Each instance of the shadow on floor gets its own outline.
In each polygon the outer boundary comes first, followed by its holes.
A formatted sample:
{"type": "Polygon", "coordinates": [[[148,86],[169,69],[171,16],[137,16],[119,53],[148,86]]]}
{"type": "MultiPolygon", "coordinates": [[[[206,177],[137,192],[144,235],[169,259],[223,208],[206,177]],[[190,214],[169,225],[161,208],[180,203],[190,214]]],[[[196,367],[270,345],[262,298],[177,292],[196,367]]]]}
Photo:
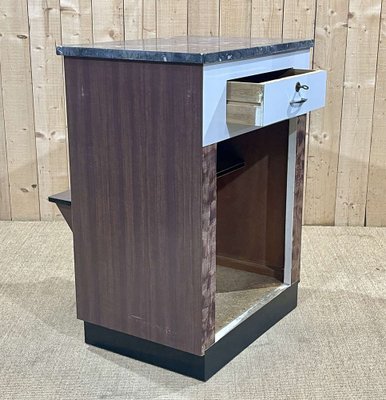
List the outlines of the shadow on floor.
{"type": "Polygon", "coordinates": [[[59,333],[74,338],[80,338],[83,333],[79,328],[76,318],[75,285],[73,281],[68,280],[61,278],[49,278],[42,281],[17,283],[10,283],[0,284],[2,294],[27,312],[33,315],[39,320],[59,333]]]}

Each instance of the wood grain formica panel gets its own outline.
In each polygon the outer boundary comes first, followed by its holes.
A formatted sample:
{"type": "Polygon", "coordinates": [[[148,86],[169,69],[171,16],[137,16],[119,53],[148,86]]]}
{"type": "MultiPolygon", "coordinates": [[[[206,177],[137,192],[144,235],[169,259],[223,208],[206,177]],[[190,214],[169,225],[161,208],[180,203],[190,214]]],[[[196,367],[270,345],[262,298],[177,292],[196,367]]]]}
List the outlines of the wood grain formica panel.
{"type": "Polygon", "coordinates": [[[214,340],[213,295],[213,249],[205,250],[214,230],[213,198],[214,148],[208,149],[208,153],[202,152],[202,66],[69,58],[65,59],[72,191],[72,206],[78,318],[89,322],[195,354],[202,355],[204,347],[214,340]],[[210,209],[201,205],[210,198],[210,209]]]}
{"type": "Polygon", "coordinates": [[[292,263],[292,283],[298,282],[300,278],[301,250],[302,219],[303,203],[304,181],[305,157],[306,126],[307,119],[306,115],[303,115],[297,118],[296,152],[295,177],[294,205],[293,218],[293,230],[292,263]]]}

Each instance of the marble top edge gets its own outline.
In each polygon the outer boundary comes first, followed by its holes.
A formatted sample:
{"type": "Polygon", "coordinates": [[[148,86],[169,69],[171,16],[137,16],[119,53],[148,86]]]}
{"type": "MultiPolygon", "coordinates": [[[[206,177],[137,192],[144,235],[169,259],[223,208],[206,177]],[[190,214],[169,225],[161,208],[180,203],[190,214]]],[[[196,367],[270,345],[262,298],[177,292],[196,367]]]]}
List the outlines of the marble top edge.
{"type": "Polygon", "coordinates": [[[63,45],[57,47],[57,54],[69,57],[94,58],[119,59],[138,61],[182,63],[204,64],[235,61],[239,60],[266,56],[289,52],[305,50],[313,47],[314,43],[312,39],[297,40],[293,39],[268,39],[246,38],[207,37],[193,36],[179,37],[121,41],[114,41],[101,43],[78,45],[63,45]]]}

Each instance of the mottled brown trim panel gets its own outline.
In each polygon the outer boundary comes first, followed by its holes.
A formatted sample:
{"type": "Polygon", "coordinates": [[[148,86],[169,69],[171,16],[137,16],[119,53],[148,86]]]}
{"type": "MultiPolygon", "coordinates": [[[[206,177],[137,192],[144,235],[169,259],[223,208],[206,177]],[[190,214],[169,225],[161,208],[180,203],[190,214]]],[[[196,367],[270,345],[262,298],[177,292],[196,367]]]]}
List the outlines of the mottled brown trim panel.
{"type": "Polygon", "coordinates": [[[202,298],[203,302],[202,309],[202,321],[203,335],[202,350],[203,354],[208,347],[214,343],[215,335],[215,305],[216,283],[216,190],[216,173],[217,145],[215,144],[203,148],[202,153],[202,227],[203,256],[202,265],[202,298]]]}
{"type": "Polygon", "coordinates": [[[292,279],[292,283],[298,282],[300,278],[301,248],[302,220],[303,201],[304,181],[305,142],[306,132],[306,114],[297,118],[296,156],[295,175],[294,209],[293,216],[293,238],[292,261],[292,271],[291,275],[292,279]]]}
{"type": "MultiPolygon", "coordinates": [[[[76,288],[78,318],[89,322],[195,354],[202,355],[203,337],[211,338],[211,322],[203,321],[202,302],[203,280],[208,288],[214,281],[204,275],[212,271],[212,261],[207,253],[203,272],[202,203],[204,193],[202,189],[202,66],[161,63],[65,58],[71,176],[76,288]],[[203,329],[210,329],[209,335],[203,333],[203,329]]],[[[208,300],[208,318],[213,318],[211,306],[208,300]]]]}

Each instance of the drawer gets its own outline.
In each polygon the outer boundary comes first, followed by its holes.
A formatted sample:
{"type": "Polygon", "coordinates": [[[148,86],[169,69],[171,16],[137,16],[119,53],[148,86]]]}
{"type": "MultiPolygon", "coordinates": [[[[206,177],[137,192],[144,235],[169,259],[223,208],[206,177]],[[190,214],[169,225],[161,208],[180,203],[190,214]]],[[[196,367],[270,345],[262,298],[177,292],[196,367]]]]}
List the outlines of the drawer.
{"type": "Polygon", "coordinates": [[[258,75],[251,76],[227,82],[227,123],[237,124],[261,127],[280,121],[295,117],[316,109],[323,107],[325,104],[326,86],[326,72],[321,70],[286,69],[258,75]]]}

